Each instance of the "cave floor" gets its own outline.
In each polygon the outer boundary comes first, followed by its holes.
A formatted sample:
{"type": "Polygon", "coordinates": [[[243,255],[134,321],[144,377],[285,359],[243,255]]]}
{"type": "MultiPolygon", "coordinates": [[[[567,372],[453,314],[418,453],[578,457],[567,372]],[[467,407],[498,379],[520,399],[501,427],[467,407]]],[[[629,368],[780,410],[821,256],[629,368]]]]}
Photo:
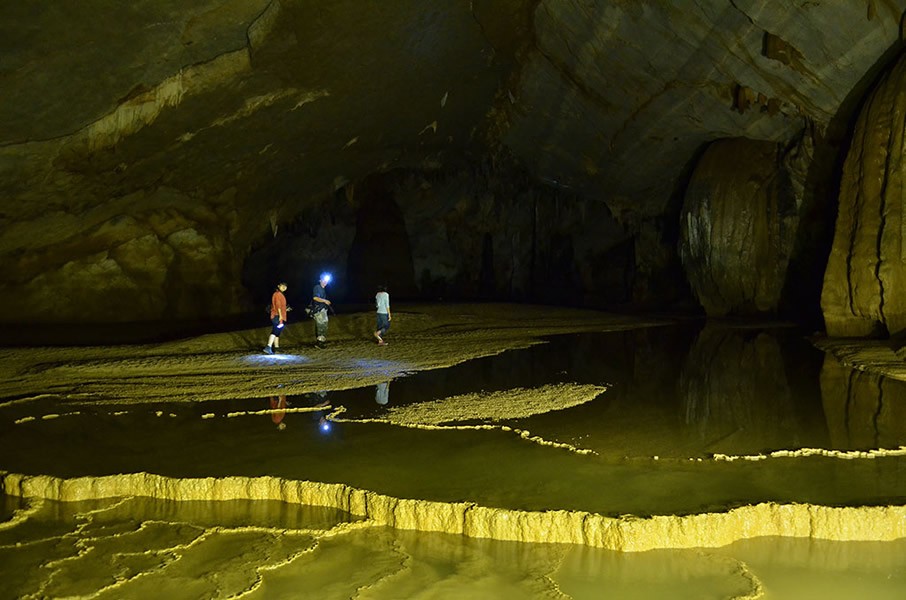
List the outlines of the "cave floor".
{"type": "Polygon", "coordinates": [[[0,573],[21,596],[143,597],[172,586],[172,597],[252,594],[270,598],[299,588],[326,597],[442,597],[627,597],[701,596],[805,597],[792,590],[826,590],[816,597],[842,597],[872,580],[874,597],[896,597],[906,591],[906,508],[906,429],[900,382],[869,379],[842,390],[835,383],[853,371],[788,327],[646,319],[578,310],[512,305],[413,305],[397,307],[386,347],[370,338],[373,314],[359,313],[333,316],[327,349],[314,348],[310,321],[291,324],[275,357],[260,352],[268,329],[220,333],[160,344],[2,349],[0,359],[0,466],[5,492],[0,514],[0,573]],[[673,587],[679,579],[691,584],[686,595],[673,587]],[[618,582],[601,595],[601,583],[618,582]]]}

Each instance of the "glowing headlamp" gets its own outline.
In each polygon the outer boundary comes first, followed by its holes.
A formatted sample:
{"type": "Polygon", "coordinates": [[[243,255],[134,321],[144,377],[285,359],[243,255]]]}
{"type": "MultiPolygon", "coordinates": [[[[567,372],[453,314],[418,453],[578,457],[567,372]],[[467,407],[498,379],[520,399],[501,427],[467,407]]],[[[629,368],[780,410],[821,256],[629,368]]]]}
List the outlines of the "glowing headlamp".
{"type": "Polygon", "coordinates": [[[321,274],[320,279],[324,281],[325,283],[329,283],[332,279],[332,275],[330,273],[326,272],[321,274]]]}

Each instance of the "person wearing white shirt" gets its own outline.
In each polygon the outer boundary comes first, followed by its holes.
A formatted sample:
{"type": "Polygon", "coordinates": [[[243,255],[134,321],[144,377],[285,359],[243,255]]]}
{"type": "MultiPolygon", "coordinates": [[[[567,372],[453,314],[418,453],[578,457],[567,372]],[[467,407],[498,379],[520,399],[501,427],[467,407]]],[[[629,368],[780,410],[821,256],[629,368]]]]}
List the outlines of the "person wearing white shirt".
{"type": "Polygon", "coordinates": [[[376,307],[376,328],[374,336],[380,346],[387,345],[383,338],[389,328],[392,317],[390,309],[390,297],[385,286],[378,286],[378,290],[375,297],[376,307]]]}

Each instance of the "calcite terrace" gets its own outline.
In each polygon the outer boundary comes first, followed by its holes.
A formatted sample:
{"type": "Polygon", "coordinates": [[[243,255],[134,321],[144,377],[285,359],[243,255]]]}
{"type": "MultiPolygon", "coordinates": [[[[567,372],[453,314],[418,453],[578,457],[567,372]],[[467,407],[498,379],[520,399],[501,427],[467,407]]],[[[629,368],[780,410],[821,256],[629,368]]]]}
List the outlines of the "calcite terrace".
{"type": "Polygon", "coordinates": [[[422,531],[449,533],[519,542],[580,544],[622,551],[644,551],[661,548],[685,548],[722,546],[743,539],[765,536],[796,537],[843,541],[888,541],[906,537],[906,507],[864,507],[844,508],[798,505],[762,504],[737,508],[726,512],[683,516],[628,517],[614,518],[574,511],[528,512],[478,506],[472,503],[444,503],[394,498],[339,484],[288,481],[275,478],[232,478],[172,479],[144,473],[94,478],[64,479],[6,473],[2,479],[5,492],[26,497],[68,502],[138,496],[181,501],[204,500],[272,500],[338,509],[367,520],[375,525],[422,531]]]}

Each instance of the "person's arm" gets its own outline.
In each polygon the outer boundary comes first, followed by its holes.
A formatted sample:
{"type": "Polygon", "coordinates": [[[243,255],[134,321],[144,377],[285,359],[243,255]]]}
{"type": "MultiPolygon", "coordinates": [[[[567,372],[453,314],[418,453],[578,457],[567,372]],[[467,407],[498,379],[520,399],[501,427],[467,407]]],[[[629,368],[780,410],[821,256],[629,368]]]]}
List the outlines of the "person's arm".
{"type": "Polygon", "coordinates": [[[272,296],[271,302],[272,310],[276,310],[279,321],[277,322],[284,322],[283,306],[284,302],[276,291],[272,296]]]}
{"type": "Polygon", "coordinates": [[[314,301],[326,304],[327,305],[331,305],[331,302],[328,300],[314,295],[313,299],[314,301]]]}

